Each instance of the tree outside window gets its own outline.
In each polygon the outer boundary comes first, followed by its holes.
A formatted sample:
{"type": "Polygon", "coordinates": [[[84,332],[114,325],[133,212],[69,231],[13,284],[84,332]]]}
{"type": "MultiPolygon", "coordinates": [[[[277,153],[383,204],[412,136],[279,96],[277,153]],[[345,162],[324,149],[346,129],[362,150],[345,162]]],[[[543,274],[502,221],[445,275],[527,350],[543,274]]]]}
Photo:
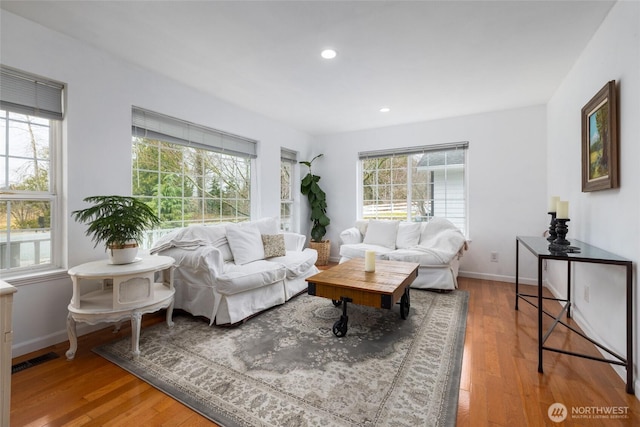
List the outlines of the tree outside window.
{"type": "Polygon", "coordinates": [[[0,187],[2,191],[0,198],[0,270],[46,265],[51,263],[51,243],[52,203],[53,193],[52,188],[51,159],[52,141],[59,137],[59,128],[53,120],[8,111],[0,110],[0,132],[2,136],[0,143],[0,187]]]}
{"type": "Polygon", "coordinates": [[[464,175],[465,171],[465,149],[451,149],[431,150],[421,147],[414,151],[410,149],[400,149],[398,154],[386,152],[361,153],[360,157],[362,176],[362,192],[361,209],[363,219],[387,219],[407,221],[426,221],[435,216],[446,218],[464,231],[466,227],[466,192],[464,175]]]}

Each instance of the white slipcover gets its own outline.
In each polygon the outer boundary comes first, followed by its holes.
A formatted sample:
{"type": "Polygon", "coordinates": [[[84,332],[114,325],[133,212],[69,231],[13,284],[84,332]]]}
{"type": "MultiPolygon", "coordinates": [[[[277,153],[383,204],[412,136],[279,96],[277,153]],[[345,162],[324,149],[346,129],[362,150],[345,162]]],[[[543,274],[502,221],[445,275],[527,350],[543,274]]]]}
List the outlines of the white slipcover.
{"type": "MultiPolygon", "coordinates": [[[[418,276],[411,285],[412,288],[450,290],[457,288],[457,277],[459,269],[459,261],[467,247],[466,239],[460,230],[449,221],[443,218],[433,218],[427,223],[400,223],[395,248],[363,243],[366,239],[367,233],[375,232],[376,227],[367,227],[366,221],[359,220],[355,226],[343,231],[340,235],[342,243],[340,249],[341,263],[353,258],[364,258],[365,251],[374,250],[378,259],[419,263],[418,276]]],[[[369,241],[376,241],[375,236],[370,236],[369,241]]],[[[389,240],[389,236],[385,236],[385,240],[389,240]]]]}
{"type": "MultiPolygon", "coordinates": [[[[161,238],[150,252],[169,255],[175,259],[174,284],[176,290],[174,307],[188,312],[196,316],[203,316],[218,324],[237,323],[259,312],[284,302],[307,289],[306,278],[319,271],[315,265],[318,253],[312,249],[304,249],[305,236],[295,233],[284,233],[286,255],[251,262],[241,265],[235,265],[226,237],[226,224],[212,226],[191,226],[173,232],[161,238]]],[[[277,225],[274,220],[269,218],[249,223],[257,225],[262,234],[277,234],[277,225]]]]}

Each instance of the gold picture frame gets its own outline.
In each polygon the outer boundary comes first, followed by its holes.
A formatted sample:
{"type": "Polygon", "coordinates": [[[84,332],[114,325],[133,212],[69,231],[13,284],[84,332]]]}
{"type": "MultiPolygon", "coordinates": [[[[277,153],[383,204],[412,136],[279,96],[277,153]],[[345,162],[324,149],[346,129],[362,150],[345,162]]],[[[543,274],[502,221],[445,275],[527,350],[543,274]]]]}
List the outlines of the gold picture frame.
{"type": "Polygon", "coordinates": [[[608,82],[582,109],[582,192],[588,192],[619,187],[619,172],[618,163],[619,157],[617,123],[617,111],[616,84],[613,80],[608,82]]]}

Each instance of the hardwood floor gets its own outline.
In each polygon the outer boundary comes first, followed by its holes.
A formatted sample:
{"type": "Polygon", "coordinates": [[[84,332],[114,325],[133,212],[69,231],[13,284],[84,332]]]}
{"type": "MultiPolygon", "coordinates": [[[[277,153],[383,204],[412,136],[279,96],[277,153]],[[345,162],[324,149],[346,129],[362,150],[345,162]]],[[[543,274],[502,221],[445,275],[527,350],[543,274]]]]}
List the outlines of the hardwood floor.
{"type": "MultiPolygon", "coordinates": [[[[626,394],[624,382],[608,364],[549,352],[544,355],[544,374],[537,373],[537,321],[535,309],[527,304],[520,304],[520,311],[514,311],[513,285],[508,283],[459,278],[459,286],[470,293],[457,422],[457,426],[595,426],[638,425],[640,418],[640,403],[635,396],[626,394]],[[563,403],[569,409],[614,408],[627,414],[627,419],[570,419],[558,424],[551,422],[547,415],[548,407],[555,402],[563,403]]],[[[14,364],[53,351],[61,357],[15,373],[12,377],[11,426],[21,426],[206,426],[216,426],[188,408],[90,351],[97,345],[131,333],[125,326],[115,335],[110,328],[80,337],[77,355],[73,361],[67,361],[64,354],[68,347],[68,341],[13,360],[14,364]]],[[[570,349],[599,355],[593,345],[559,327],[552,339],[570,349]]],[[[165,320],[160,313],[145,316],[142,327],[165,320]]]]}

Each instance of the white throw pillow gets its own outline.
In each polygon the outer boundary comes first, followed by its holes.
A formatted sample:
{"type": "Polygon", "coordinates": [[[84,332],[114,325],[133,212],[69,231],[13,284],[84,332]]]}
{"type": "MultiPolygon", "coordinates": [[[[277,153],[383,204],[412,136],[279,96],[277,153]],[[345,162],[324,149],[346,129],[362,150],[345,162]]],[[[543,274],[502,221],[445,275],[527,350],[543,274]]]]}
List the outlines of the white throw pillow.
{"type": "Polygon", "coordinates": [[[396,243],[396,247],[399,249],[405,249],[413,247],[418,245],[420,239],[421,233],[421,223],[417,222],[400,222],[398,229],[396,243]]]}
{"type": "Polygon", "coordinates": [[[384,221],[371,220],[368,225],[363,243],[367,244],[383,246],[392,249],[396,249],[396,241],[399,221],[383,220],[384,221]]]}
{"type": "Polygon", "coordinates": [[[279,233],[279,223],[278,218],[274,217],[268,217],[257,220],[248,222],[239,223],[239,225],[244,226],[248,226],[255,225],[259,230],[261,234],[270,235],[274,235],[279,233]]]}
{"type": "Polygon", "coordinates": [[[243,226],[229,226],[226,228],[227,238],[236,265],[243,265],[255,261],[264,259],[264,249],[261,234],[257,226],[253,225],[247,225],[243,226]]]}

